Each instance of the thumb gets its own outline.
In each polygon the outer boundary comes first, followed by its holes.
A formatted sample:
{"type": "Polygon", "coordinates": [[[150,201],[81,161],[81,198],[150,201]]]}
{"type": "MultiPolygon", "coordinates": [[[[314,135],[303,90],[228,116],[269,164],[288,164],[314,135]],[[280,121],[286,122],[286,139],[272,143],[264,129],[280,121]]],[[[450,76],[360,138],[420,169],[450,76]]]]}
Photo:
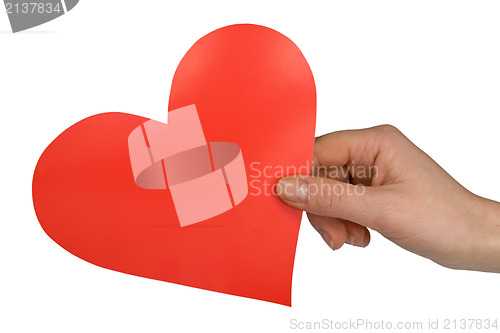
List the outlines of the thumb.
{"type": "Polygon", "coordinates": [[[345,219],[376,230],[383,227],[379,224],[385,220],[385,213],[387,205],[387,191],[379,187],[375,187],[350,184],[329,178],[300,175],[282,178],[278,183],[277,188],[277,194],[283,201],[289,205],[316,215],[345,219]]]}

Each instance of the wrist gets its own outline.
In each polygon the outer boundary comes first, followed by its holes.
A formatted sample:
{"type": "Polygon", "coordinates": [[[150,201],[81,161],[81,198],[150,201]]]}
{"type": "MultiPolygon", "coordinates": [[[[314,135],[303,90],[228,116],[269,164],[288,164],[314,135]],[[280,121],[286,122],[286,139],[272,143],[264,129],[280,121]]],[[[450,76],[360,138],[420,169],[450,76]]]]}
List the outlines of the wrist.
{"type": "Polygon", "coordinates": [[[474,230],[473,244],[471,252],[471,267],[466,267],[466,269],[470,269],[488,272],[495,272],[500,273],[500,203],[474,195],[474,208],[477,213],[472,223],[474,230]]]}

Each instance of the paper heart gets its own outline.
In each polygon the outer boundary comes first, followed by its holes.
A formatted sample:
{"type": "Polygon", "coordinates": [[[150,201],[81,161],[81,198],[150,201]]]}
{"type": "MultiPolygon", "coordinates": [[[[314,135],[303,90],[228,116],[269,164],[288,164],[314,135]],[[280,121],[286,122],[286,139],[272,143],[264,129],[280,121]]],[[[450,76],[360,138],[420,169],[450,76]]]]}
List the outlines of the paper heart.
{"type": "Polygon", "coordinates": [[[65,14],[74,8],[78,4],[79,0],[39,0],[35,2],[27,0],[4,0],[6,10],[12,30],[14,33],[35,27],[48,22],[65,14]]]}
{"type": "MultiPolygon", "coordinates": [[[[231,142],[241,147],[248,184],[248,194],[244,200],[227,211],[192,225],[180,227],[170,189],[144,189],[136,184],[131,164],[128,140],[131,133],[149,119],[122,113],[108,113],[92,116],[73,125],[57,137],[42,154],[35,169],[33,183],[33,198],[36,214],[45,232],[56,242],[72,254],[98,266],[138,276],[287,305],[291,305],[291,285],[296,244],[302,212],[284,204],[271,192],[279,177],[289,174],[309,172],[314,142],[316,96],[313,76],[305,59],[295,44],[282,34],[265,27],[245,24],[229,26],[216,30],[197,41],[182,59],[174,76],[170,94],[169,111],[195,104],[207,142],[231,142]]],[[[202,196],[212,196],[211,189],[204,188],[202,196]]]]}

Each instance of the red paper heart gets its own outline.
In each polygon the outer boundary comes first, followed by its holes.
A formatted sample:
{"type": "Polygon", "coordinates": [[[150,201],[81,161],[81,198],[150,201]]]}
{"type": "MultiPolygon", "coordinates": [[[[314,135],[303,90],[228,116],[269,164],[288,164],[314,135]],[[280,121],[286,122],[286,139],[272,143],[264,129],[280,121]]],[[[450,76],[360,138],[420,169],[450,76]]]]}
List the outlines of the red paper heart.
{"type": "Polygon", "coordinates": [[[249,186],[249,194],[240,204],[224,213],[194,225],[180,227],[169,190],[150,190],[137,187],[132,174],[127,138],[132,131],[148,119],[120,112],[100,114],[82,120],[59,135],[42,154],[35,169],[33,183],[33,198],[36,214],[45,232],[62,247],[82,259],[102,267],[138,276],[287,305],[291,305],[291,283],[296,244],[302,211],[288,207],[270,193],[278,178],[291,173],[306,173],[312,157],[314,141],[316,96],[313,76],[305,59],[296,45],[286,37],[266,27],[251,25],[233,25],[216,30],[197,41],[180,62],[172,82],[169,111],[195,103],[207,141],[224,141],[236,143],[242,150],[249,186]]]}

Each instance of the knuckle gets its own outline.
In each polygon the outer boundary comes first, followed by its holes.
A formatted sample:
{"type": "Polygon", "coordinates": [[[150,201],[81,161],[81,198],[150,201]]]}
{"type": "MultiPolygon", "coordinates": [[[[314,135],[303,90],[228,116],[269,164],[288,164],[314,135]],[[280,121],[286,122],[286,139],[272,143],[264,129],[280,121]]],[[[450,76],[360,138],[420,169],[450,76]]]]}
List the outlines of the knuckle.
{"type": "Polygon", "coordinates": [[[339,210],[342,204],[342,195],[335,193],[335,192],[332,188],[332,191],[330,191],[330,200],[329,209],[333,211],[339,210]]]}
{"type": "Polygon", "coordinates": [[[332,133],[331,133],[316,137],[315,138],[315,151],[319,147],[328,143],[328,139],[331,137],[332,133]]]}
{"type": "Polygon", "coordinates": [[[393,146],[401,144],[404,140],[402,140],[406,137],[404,135],[399,129],[392,125],[386,124],[385,125],[381,125],[376,128],[377,132],[375,133],[380,139],[382,143],[383,141],[386,145],[393,146]]]}
{"type": "Polygon", "coordinates": [[[392,125],[388,124],[386,124],[378,126],[378,129],[383,133],[389,135],[400,135],[401,133],[398,128],[392,125]]]}
{"type": "Polygon", "coordinates": [[[322,183],[318,188],[313,198],[313,205],[317,207],[318,210],[323,211],[333,211],[338,209],[341,204],[341,196],[335,193],[335,189],[333,185],[329,183],[322,183]]]}

